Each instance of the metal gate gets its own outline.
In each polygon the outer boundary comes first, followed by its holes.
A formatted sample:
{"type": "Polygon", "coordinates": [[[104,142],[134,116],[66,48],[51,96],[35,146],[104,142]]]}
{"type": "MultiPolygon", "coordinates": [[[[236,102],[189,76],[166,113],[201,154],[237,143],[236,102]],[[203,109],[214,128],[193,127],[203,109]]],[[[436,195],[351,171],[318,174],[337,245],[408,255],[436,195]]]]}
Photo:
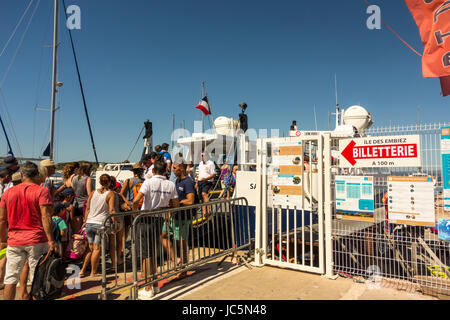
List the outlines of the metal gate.
{"type": "Polygon", "coordinates": [[[331,235],[331,205],[330,172],[331,162],[329,134],[312,133],[301,137],[258,139],[257,144],[257,186],[260,198],[256,211],[256,240],[255,265],[269,265],[322,274],[332,272],[331,267],[332,248],[331,237],[326,237],[326,234],[331,235]]]}

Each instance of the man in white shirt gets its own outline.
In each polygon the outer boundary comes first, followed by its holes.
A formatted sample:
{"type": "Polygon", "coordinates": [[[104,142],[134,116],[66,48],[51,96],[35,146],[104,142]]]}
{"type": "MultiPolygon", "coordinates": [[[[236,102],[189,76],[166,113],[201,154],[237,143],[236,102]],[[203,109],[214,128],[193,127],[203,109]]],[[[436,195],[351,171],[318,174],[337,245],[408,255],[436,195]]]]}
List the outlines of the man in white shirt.
{"type": "MultiPolygon", "coordinates": [[[[202,198],[204,203],[209,202],[209,192],[213,185],[213,180],[216,174],[214,162],[208,159],[206,152],[201,152],[201,162],[199,163],[198,174],[198,180],[196,186],[197,189],[202,198]]],[[[204,216],[205,214],[206,208],[204,206],[202,209],[204,216]]],[[[208,206],[208,212],[211,210],[208,206]]]]}
{"type": "MultiPolygon", "coordinates": [[[[140,199],[144,198],[142,210],[146,211],[167,208],[174,208],[179,207],[178,195],[176,189],[175,184],[167,179],[165,175],[167,171],[167,167],[166,163],[160,161],[156,161],[153,166],[153,177],[145,180],[133,202],[133,209],[138,211],[140,199]]],[[[142,277],[148,278],[148,269],[151,277],[155,272],[156,268],[155,264],[160,245],[160,240],[162,228],[164,221],[162,216],[152,216],[143,218],[137,229],[136,236],[136,251],[142,254],[142,277]]],[[[160,291],[156,281],[152,287],[148,286],[138,292],[138,298],[141,300],[149,300],[160,291]]]]}

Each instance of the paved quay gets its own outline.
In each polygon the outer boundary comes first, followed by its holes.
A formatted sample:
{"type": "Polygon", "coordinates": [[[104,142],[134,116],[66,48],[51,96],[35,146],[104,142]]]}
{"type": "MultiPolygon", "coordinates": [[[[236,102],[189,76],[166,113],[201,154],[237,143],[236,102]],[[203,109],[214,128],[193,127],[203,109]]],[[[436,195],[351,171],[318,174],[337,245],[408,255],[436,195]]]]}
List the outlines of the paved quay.
{"type": "MultiPolygon", "coordinates": [[[[217,269],[217,262],[212,262],[196,268],[189,277],[179,280],[174,279],[162,286],[161,291],[154,299],[159,300],[439,300],[435,297],[424,295],[419,292],[410,292],[390,287],[383,282],[379,286],[363,283],[357,283],[352,280],[339,277],[335,280],[331,280],[319,275],[279,268],[265,266],[248,268],[244,266],[238,266],[226,260],[221,267],[217,269]]],[[[97,300],[101,289],[100,284],[100,278],[82,278],[80,290],[69,290],[65,288],[62,300],[97,300]]],[[[110,295],[109,300],[126,300],[130,289],[123,289],[110,295]]],[[[113,278],[111,274],[108,278],[111,282],[113,278]]],[[[0,300],[4,292],[0,290],[0,300]]]]}

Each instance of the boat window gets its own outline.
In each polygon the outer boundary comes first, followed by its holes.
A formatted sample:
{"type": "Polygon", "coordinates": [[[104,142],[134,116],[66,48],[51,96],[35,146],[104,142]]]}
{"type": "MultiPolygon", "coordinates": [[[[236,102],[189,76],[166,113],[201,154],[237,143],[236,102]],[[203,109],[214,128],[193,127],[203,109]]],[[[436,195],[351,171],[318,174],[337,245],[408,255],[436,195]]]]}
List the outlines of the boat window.
{"type": "Polygon", "coordinates": [[[122,166],[121,169],[122,171],[127,170],[132,170],[133,168],[133,166],[129,165],[125,165],[127,166],[122,166]]]}

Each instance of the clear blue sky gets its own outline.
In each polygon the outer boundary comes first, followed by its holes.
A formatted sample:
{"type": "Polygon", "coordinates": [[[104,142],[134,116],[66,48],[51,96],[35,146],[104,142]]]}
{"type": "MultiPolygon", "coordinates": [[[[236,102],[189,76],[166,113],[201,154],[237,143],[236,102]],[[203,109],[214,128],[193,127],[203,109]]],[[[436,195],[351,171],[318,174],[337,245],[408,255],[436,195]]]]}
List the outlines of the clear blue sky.
{"type": "MultiPolygon", "coordinates": [[[[154,122],[154,143],[170,142],[173,112],[176,116],[177,127],[185,119],[187,129],[193,129],[193,121],[201,119],[201,112],[193,108],[201,97],[201,82],[205,80],[215,116],[237,116],[240,102],[247,101],[250,128],[278,128],[286,133],[292,120],[297,120],[302,129],[314,129],[313,105],[316,105],[319,129],[328,130],[328,110],[334,109],[334,73],[338,75],[339,103],[346,108],[355,104],[362,104],[372,113],[376,126],[395,124],[412,124],[417,122],[417,108],[420,104],[422,122],[450,121],[450,98],[441,98],[439,79],[422,79],[420,59],[384,27],[380,30],[367,30],[366,6],[362,0],[326,0],[320,1],[212,0],[129,0],[66,0],[67,5],[78,4],[82,11],[82,29],[73,31],[94,135],[100,161],[122,161],[127,157],[146,118],[154,122]]],[[[51,44],[52,1],[42,0],[3,88],[9,112],[23,156],[38,156],[48,141],[49,112],[33,110],[37,101],[40,106],[50,106],[50,69],[51,49],[41,47],[51,44]]],[[[59,80],[65,84],[60,91],[61,108],[57,117],[57,161],[94,160],[66,28],[61,28],[61,36],[59,80]]],[[[418,51],[423,50],[417,27],[404,2],[400,0],[373,1],[382,9],[382,18],[418,51]]],[[[0,49],[5,43],[30,0],[2,0],[0,6],[0,49]]],[[[0,77],[5,73],[30,16],[30,12],[7,51],[0,59],[0,77]]],[[[142,140],[130,160],[137,161],[142,151],[142,140]]],[[[0,154],[6,154],[5,138],[0,134],[0,154]]],[[[0,102],[0,113],[6,121],[5,109],[0,102]]],[[[13,142],[14,151],[18,154],[17,143],[13,142]]]]}

